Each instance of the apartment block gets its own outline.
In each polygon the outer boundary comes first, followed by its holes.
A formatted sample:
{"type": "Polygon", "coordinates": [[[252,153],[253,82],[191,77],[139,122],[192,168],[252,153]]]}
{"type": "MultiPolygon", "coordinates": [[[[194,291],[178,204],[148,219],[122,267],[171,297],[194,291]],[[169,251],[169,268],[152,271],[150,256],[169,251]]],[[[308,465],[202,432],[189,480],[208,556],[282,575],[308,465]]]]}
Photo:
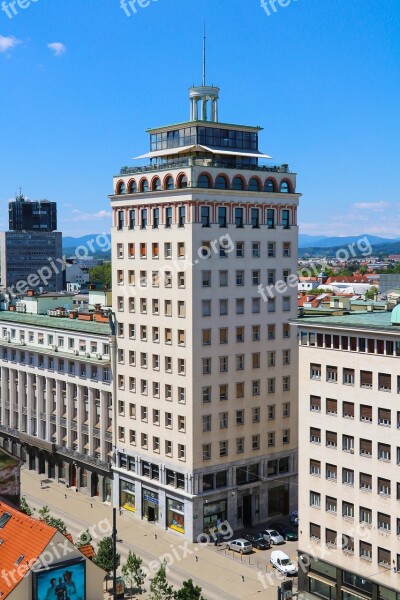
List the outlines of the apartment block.
{"type": "Polygon", "coordinates": [[[20,300],[13,310],[0,311],[0,443],[3,448],[22,459],[28,468],[44,478],[50,478],[90,495],[111,501],[112,418],[112,394],[111,357],[113,349],[111,328],[107,316],[100,314],[86,314],[59,308],[47,309],[50,299],[45,295],[31,300],[30,309],[36,306],[37,314],[28,313],[20,300]]]}
{"type": "Polygon", "coordinates": [[[400,515],[399,511],[400,493],[400,406],[399,402],[400,384],[400,305],[391,312],[375,312],[355,313],[344,316],[301,318],[296,321],[299,333],[299,458],[301,467],[299,471],[299,567],[299,589],[307,593],[307,597],[334,600],[372,599],[377,600],[400,600],[400,515]]]}
{"type": "Polygon", "coordinates": [[[113,213],[112,241],[113,303],[117,324],[116,400],[117,404],[117,453],[114,474],[114,495],[120,508],[132,512],[132,518],[147,519],[192,539],[227,519],[233,527],[257,525],[273,514],[285,514],[297,505],[297,342],[291,335],[288,319],[296,315],[297,288],[284,284],[297,269],[297,208],[300,195],[296,191],[296,177],[287,166],[262,166],[261,159],[269,158],[258,149],[259,127],[218,123],[218,88],[204,86],[190,89],[191,121],[150,130],[150,151],[138,158],[150,160],[144,167],[123,168],[114,178],[114,193],[110,196],[113,213]],[[273,286],[280,281],[285,293],[260,295],[260,286],[273,286]]]}

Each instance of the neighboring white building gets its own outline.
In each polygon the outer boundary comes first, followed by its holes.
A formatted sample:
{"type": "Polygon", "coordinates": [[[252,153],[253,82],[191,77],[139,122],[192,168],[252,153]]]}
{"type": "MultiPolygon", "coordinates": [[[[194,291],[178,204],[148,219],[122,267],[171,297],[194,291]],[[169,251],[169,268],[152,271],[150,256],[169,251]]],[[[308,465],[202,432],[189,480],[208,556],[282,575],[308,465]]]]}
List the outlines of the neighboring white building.
{"type": "Polygon", "coordinates": [[[272,514],[287,514],[297,503],[297,343],[286,321],[296,315],[297,286],[264,301],[258,287],[282,283],[297,270],[297,207],[300,195],[295,191],[296,177],[286,166],[270,167],[257,164],[265,156],[258,150],[259,127],[217,123],[218,88],[191,88],[192,121],[151,130],[151,151],[141,158],[150,158],[151,165],[123,170],[114,178],[112,243],[113,269],[113,305],[117,322],[117,463],[114,474],[114,495],[122,508],[193,539],[227,518],[234,528],[259,524],[272,514]],[[212,121],[204,120],[208,102],[212,101],[212,121]],[[202,118],[196,106],[202,102],[202,118]]]}
{"type": "Polygon", "coordinates": [[[298,285],[298,291],[301,292],[306,292],[311,291],[319,287],[320,283],[319,280],[315,279],[311,279],[299,278],[298,285]]]}
{"type": "Polygon", "coordinates": [[[0,444],[8,451],[24,460],[30,469],[92,495],[98,495],[105,500],[111,500],[112,413],[111,364],[112,347],[110,343],[111,329],[107,318],[100,315],[78,315],[77,311],[68,317],[56,315],[26,314],[2,310],[0,314],[0,444]],[[101,322],[86,319],[98,318],[101,322]]]}
{"type": "Polygon", "coordinates": [[[310,598],[322,598],[332,600],[354,600],[365,599],[398,600],[400,584],[399,508],[400,494],[400,439],[399,435],[400,421],[399,396],[400,386],[400,305],[392,312],[367,312],[334,317],[316,317],[296,320],[299,333],[299,454],[300,458],[299,481],[299,566],[299,590],[310,598]]]}

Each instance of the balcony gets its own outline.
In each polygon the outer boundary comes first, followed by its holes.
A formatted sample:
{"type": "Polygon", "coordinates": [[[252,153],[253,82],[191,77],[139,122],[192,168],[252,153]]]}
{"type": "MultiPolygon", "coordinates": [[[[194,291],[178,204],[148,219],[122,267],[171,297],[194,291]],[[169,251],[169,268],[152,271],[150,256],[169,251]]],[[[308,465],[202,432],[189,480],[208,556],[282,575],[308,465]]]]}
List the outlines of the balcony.
{"type": "MultiPolygon", "coordinates": [[[[257,165],[251,165],[240,163],[233,164],[225,161],[218,161],[211,158],[199,158],[195,159],[189,158],[184,158],[182,159],[173,161],[168,163],[162,164],[147,165],[135,167],[131,167],[125,166],[120,169],[120,175],[128,175],[140,173],[159,171],[168,171],[177,168],[193,167],[194,166],[210,168],[241,170],[257,171],[279,173],[292,173],[286,165],[277,166],[257,165]]],[[[197,187],[197,182],[188,182],[188,187],[197,187]]]]}

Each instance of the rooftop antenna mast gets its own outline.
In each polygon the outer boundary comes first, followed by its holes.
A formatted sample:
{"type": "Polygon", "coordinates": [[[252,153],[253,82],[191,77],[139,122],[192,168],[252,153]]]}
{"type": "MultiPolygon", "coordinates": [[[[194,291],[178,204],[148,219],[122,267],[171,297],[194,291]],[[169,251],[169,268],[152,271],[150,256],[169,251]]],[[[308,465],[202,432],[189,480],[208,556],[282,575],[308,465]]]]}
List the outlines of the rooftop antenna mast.
{"type": "Polygon", "coordinates": [[[203,45],[203,75],[202,86],[205,87],[206,85],[206,29],[205,24],[204,22],[204,26],[203,45]]]}

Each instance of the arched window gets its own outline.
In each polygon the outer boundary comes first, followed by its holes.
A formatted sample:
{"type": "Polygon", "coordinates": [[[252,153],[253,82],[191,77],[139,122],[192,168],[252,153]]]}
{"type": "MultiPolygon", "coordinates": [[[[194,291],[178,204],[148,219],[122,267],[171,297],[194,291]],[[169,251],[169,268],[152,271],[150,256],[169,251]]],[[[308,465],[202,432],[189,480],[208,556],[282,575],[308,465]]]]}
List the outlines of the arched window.
{"type": "Polygon", "coordinates": [[[267,192],[274,192],[275,190],[275,185],[273,180],[271,179],[267,179],[264,186],[264,191],[267,192]]]}
{"type": "Polygon", "coordinates": [[[187,188],[188,186],[188,181],[186,175],[182,175],[178,178],[178,182],[177,184],[179,189],[187,188]]]}
{"type": "Polygon", "coordinates": [[[126,187],[124,182],[120,182],[117,189],[117,193],[120,194],[125,194],[126,192],[126,187]]]}
{"type": "Polygon", "coordinates": [[[240,177],[237,176],[233,178],[232,185],[232,189],[235,190],[239,191],[243,191],[244,188],[243,181],[240,177]]]}
{"type": "Polygon", "coordinates": [[[216,178],[215,183],[215,188],[218,189],[227,189],[228,187],[226,176],[220,175],[216,178]]]}
{"type": "Polygon", "coordinates": [[[174,180],[172,176],[168,176],[170,177],[167,177],[165,185],[165,189],[169,190],[173,190],[174,188],[174,180]]]}
{"type": "Polygon", "coordinates": [[[200,175],[198,179],[198,187],[201,188],[210,188],[210,179],[208,175],[203,173],[203,174],[200,175]]]}
{"type": "Polygon", "coordinates": [[[137,184],[135,180],[133,180],[130,184],[129,189],[129,193],[137,193],[137,184]]]}
{"type": "Polygon", "coordinates": [[[161,181],[158,177],[154,179],[152,183],[152,191],[157,191],[161,190],[161,181]]]}
{"type": "Polygon", "coordinates": [[[248,189],[249,191],[258,192],[260,188],[259,183],[259,181],[255,178],[251,178],[249,181],[248,185],[248,189]]]}
{"type": "Polygon", "coordinates": [[[141,183],[141,192],[148,192],[149,190],[149,184],[147,179],[143,179],[141,183]]]}
{"type": "Polygon", "coordinates": [[[282,181],[280,185],[280,192],[283,193],[289,193],[289,186],[287,181],[282,181]]]}

